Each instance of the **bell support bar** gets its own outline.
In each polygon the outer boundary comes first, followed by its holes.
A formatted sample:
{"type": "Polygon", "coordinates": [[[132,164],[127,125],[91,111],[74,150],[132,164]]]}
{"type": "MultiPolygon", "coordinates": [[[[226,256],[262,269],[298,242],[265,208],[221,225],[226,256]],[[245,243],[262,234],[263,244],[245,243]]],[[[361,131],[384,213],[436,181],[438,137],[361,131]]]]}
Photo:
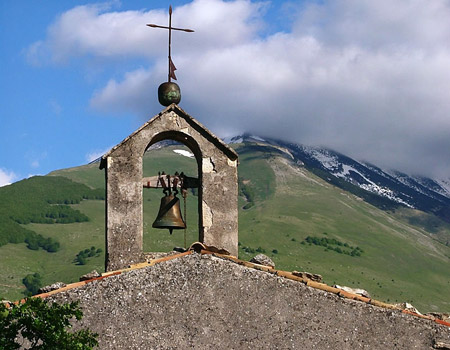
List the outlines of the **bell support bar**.
{"type": "Polygon", "coordinates": [[[145,188],[162,188],[164,189],[169,187],[172,188],[199,188],[199,182],[198,178],[193,177],[189,177],[182,174],[180,175],[169,175],[163,174],[165,175],[160,175],[148,177],[144,177],[142,180],[143,186],[145,188]],[[167,182],[168,181],[170,182],[170,187],[167,182]]]}

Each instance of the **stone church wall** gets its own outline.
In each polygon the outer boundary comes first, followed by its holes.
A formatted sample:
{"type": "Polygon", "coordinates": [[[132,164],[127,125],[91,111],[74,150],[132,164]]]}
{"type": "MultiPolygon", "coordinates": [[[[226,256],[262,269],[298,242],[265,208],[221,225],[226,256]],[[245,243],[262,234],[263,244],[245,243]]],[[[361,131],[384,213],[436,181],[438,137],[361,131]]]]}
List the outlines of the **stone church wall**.
{"type": "Polygon", "coordinates": [[[341,298],[335,295],[308,287],[301,283],[245,267],[229,261],[208,255],[193,254],[144,268],[134,270],[89,283],[81,287],[56,294],[49,298],[59,301],[80,300],[85,315],[81,324],[100,334],[100,349],[422,349],[434,349],[434,344],[441,342],[450,344],[450,331],[447,327],[403,313],[341,298]]]}

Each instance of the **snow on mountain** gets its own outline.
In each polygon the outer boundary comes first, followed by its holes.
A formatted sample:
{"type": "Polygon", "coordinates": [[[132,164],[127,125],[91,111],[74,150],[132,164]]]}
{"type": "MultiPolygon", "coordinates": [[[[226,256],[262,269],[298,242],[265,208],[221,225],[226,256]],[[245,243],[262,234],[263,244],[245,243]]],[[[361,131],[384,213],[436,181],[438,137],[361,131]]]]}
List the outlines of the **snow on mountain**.
{"type": "Polygon", "coordinates": [[[437,179],[436,181],[440,186],[443,190],[444,195],[450,198],[450,178],[446,179],[437,179]]]}
{"type": "MultiPolygon", "coordinates": [[[[370,175],[367,171],[368,170],[374,171],[368,168],[365,164],[359,163],[353,160],[349,163],[344,163],[340,156],[336,153],[329,150],[302,146],[303,150],[312,157],[319,161],[324,168],[329,170],[331,174],[339,178],[341,178],[365,190],[390,199],[396,202],[404,205],[413,209],[414,206],[404,199],[399,196],[391,189],[376,182],[371,180],[370,175]],[[355,166],[354,166],[356,162],[360,171],[355,166]]],[[[386,176],[380,171],[376,171],[379,175],[386,176]]]]}
{"type": "Polygon", "coordinates": [[[243,141],[243,137],[239,135],[240,136],[224,137],[223,136],[222,141],[228,144],[242,143],[243,141]]]}
{"type": "Polygon", "coordinates": [[[409,187],[413,189],[418,192],[426,195],[427,193],[426,188],[425,188],[412,177],[400,172],[393,170],[385,170],[385,173],[388,174],[404,185],[409,187]]]}
{"type": "Polygon", "coordinates": [[[421,177],[413,177],[414,180],[424,187],[430,190],[448,198],[450,198],[450,180],[444,181],[446,180],[435,180],[427,178],[421,177]]]}
{"type": "Polygon", "coordinates": [[[266,140],[258,136],[247,134],[231,137],[222,138],[225,143],[232,144],[246,142],[266,142],[266,140]]]}
{"type": "Polygon", "coordinates": [[[248,136],[253,139],[258,141],[265,142],[266,140],[258,136],[252,135],[248,136]]]}
{"type": "Polygon", "coordinates": [[[438,215],[448,221],[450,220],[450,178],[445,180],[437,180],[421,177],[414,177],[395,170],[384,170],[370,163],[355,160],[337,152],[324,148],[308,146],[247,134],[230,138],[230,143],[242,143],[248,142],[269,145],[281,150],[292,158],[297,164],[301,164],[311,169],[321,169],[318,173],[323,179],[339,187],[343,186],[342,180],[371,194],[365,195],[353,187],[345,186],[343,188],[363,198],[375,205],[386,208],[392,207],[389,203],[396,203],[411,208],[415,208],[438,215]],[[385,198],[379,201],[375,198],[385,198]]]}
{"type": "Polygon", "coordinates": [[[314,158],[321,163],[323,167],[329,170],[334,173],[338,172],[339,166],[339,162],[337,157],[333,155],[327,150],[323,149],[319,149],[305,146],[302,146],[303,151],[307,154],[314,158]]]}
{"type": "Polygon", "coordinates": [[[174,152],[181,155],[189,158],[193,158],[194,156],[194,154],[186,150],[180,150],[176,149],[172,151],[174,152]]]}

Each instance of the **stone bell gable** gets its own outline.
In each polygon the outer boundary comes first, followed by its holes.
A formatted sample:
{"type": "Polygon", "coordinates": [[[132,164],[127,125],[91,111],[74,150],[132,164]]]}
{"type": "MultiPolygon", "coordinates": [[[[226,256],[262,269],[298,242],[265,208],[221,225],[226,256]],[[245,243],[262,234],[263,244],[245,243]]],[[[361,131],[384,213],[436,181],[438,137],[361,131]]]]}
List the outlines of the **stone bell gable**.
{"type": "Polygon", "coordinates": [[[105,169],[106,187],[106,270],[111,271],[142,261],[143,237],[143,154],[153,144],[166,139],[174,140],[185,144],[194,154],[198,167],[199,188],[198,192],[199,200],[199,241],[205,244],[225,249],[236,257],[238,253],[238,209],[237,205],[238,189],[237,171],[238,159],[237,153],[197,121],[186,113],[177,104],[172,104],[150,120],[103,156],[100,165],[100,169],[105,169]]]}

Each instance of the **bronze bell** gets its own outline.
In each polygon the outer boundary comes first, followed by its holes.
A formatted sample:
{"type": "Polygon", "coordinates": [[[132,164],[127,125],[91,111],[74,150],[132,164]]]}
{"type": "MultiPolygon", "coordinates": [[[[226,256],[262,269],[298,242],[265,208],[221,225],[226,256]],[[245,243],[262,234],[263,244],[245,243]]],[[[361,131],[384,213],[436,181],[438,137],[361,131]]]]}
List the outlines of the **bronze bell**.
{"type": "Polygon", "coordinates": [[[183,229],[187,227],[182,217],[180,207],[180,203],[179,198],[171,194],[165,196],[161,198],[160,208],[157,217],[152,226],[153,228],[164,229],[169,229],[171,235],[173,229],[183,229]]]}

